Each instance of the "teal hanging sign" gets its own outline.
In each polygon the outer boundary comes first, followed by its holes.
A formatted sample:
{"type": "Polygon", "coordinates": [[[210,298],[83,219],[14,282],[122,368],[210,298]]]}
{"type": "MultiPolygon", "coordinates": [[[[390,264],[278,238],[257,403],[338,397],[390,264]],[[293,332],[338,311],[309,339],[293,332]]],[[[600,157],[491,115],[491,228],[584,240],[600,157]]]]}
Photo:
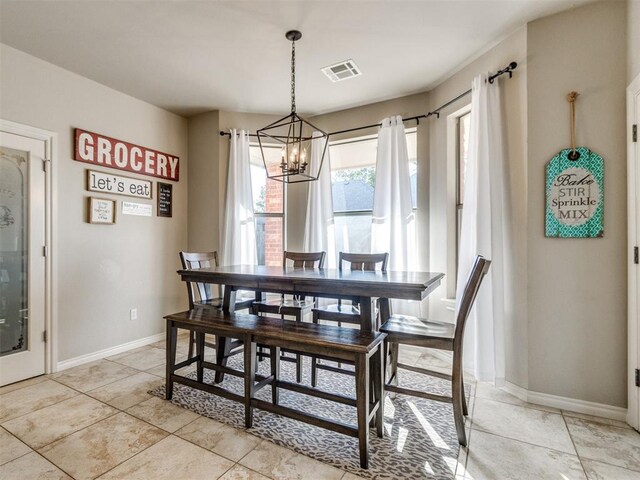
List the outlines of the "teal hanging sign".
{"type": "Polygon", "coordinates": [[[546,164],[546,202],[545,233],[546,237],[570,238],[591,238],[602,237],[604,233],[603,223],[604,201],[604,161],[599,155],[584,147],[579,147],[575,149],[577,159],[573,160],[573,149],[564,149],[546,164]]]}

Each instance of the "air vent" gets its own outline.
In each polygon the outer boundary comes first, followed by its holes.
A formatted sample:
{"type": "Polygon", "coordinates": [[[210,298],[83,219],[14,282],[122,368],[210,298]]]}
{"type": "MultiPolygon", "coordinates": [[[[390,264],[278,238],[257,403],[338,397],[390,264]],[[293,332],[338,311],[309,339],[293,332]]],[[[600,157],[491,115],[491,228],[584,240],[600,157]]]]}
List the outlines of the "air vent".
{"type": "Polygon", "coordinates": [[[322,72],[333,82],[337,82],[341,81],[361,75],[362,73],[353,60],[351,59],[326,67],[322,68],[322,72]]]}

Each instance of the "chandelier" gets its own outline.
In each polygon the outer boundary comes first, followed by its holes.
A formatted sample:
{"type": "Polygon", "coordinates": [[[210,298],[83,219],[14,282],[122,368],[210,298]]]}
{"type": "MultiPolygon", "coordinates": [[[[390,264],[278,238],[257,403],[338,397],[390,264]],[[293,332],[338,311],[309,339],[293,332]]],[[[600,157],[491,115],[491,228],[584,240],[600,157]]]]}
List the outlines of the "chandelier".
{"type": "Polygon", "coordinates": [[[287,183],[295,183],[318,180],[328,145],[328,134],[320,130],[310,123],[302,118],[296,113],[295,92],[295,42],[301,39],[302,33],[296,30],[286,32],[286,37],[291,43],[291,110],[290,114],[258,130],[257,135],[263,161],[268,178],[287,183]],[[316,151],[312,151],[312,147],[316,147],[316,151]]]}

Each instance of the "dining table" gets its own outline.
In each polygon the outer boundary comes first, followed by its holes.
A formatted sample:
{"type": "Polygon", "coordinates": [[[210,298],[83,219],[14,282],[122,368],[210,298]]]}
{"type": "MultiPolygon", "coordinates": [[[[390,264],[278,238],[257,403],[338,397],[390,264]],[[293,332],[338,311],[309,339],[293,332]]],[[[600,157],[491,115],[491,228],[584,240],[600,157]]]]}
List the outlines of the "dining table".
{"type": "MultiPolygon", "coordinates": [[[[437,272],[403,271],[373,271],[328,269],[254,265],[235,265],[178,270],[182,281],[209,284],[224,285],[223,310],[228,313],[234,312],[237,291],[254,291],[257,302],[262,300],[264,293],[273,293],[350,300],[357,302],[360,315],[360,328],[364,331],[375,331],[378,324],[376,302],[378,303],[380,324],[391,317],[391,299],[420,301],[426,299],[440,284],[445,274],[437,272]]],[[[225,337],[217,337],[216,359],[218,364],[225,365],[229,354],[230,344],[225,337]]],[[[216,383],[222,381],[223,375],[216,374],[216,383]]]]}

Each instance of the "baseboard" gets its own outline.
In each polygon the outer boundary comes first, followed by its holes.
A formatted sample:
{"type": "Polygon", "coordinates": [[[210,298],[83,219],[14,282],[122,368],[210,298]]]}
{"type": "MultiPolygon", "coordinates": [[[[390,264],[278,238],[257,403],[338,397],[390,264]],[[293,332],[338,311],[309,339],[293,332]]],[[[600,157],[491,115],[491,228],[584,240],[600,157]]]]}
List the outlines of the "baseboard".
{"type": "Polygon", "coordinates": [[[627,409],[620,407],[577,399],[559,396],[538,392],[530,391],[509,382],[506,382],[504,390],[522,400],[534,404],[556,408],[563,410],[596,416],[626,422],[627,409]]]}
{"type": "Polygon", "coordinates": [[[56,371],[58,372],[77,366],[111,356],[121,353],[143,346],[155,343],[166,338],[165,333],[160,333],[148,337],[136,340],[123,344],[80,356],[58,362],[56,371]]]}

